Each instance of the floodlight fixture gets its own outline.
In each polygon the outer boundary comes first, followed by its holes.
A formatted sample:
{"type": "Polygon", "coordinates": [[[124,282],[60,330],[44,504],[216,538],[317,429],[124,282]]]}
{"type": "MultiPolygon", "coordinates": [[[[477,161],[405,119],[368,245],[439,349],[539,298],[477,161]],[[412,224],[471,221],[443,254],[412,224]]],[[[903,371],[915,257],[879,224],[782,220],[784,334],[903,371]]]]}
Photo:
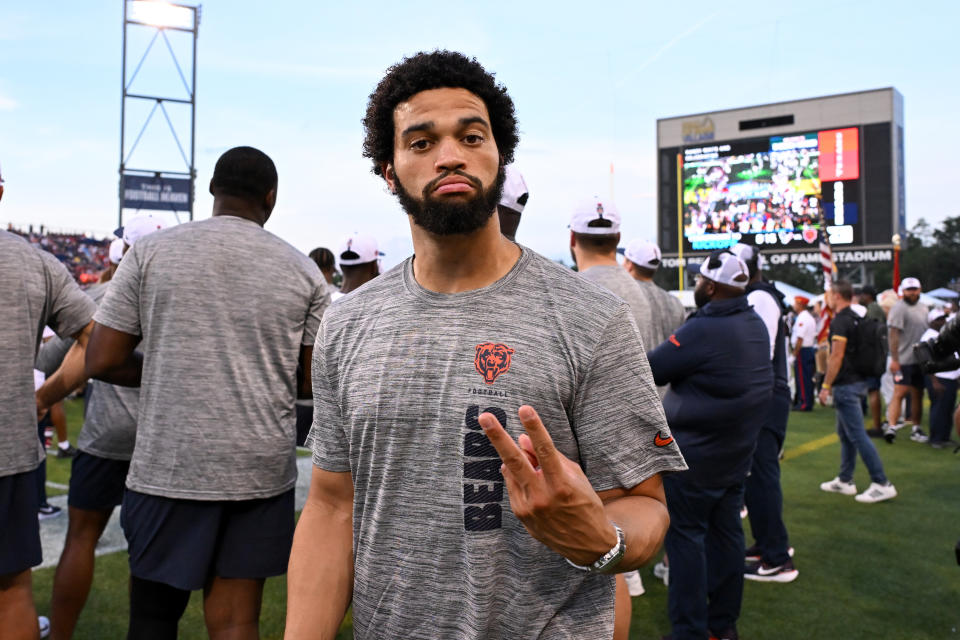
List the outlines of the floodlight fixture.
{"type": "Polygon", "coordinates": [[[122,102],[120,125],[120,177],[118,222],[122,227],[124,209],[142,209],[165,210],[177,215],[182,211],[188,212],[189,220],[193,220],[194,186],[196,177],[195,152],[197,38],[201,7],[156,0],[123,0],[122,102]],[[183,162],[183,167],[152,167],[138,163],[132,166],[128,164],[153,117],[159,113],[165,119],[183,162]],[[163,41],[186,93],[179,96],[130,91],[155,43],[163,41]],[[126,138],[127,106],[128,101],[145,101],[154,105],[130,147],[126,138]],[[132,72],[128,75],[127,54],[128,29],[153,31],[153,36],[132,72]],[[190,111],[189,140],[188,147],[168,113],[167,105],[187,105],[190,111]],[[191,34],[190,64],[185,73],[173,43],[166,31],[185,32],[191,34]]]}
{"type": "Polygon", "coordinates": [[[195,7],[170,3],[159,0],[127,0],[128,7],[127,11],[128,19],[131,23],[160,28],[167,28],[189,30],[193,27],[195,7]]]}

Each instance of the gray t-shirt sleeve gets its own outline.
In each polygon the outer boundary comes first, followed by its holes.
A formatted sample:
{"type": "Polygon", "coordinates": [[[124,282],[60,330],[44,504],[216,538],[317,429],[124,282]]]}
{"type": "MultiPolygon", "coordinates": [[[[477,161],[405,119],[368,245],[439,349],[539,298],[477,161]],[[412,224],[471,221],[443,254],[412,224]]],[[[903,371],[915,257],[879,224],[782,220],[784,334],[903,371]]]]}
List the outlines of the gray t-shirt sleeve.
{"type": "Polygon", "coordinates": [[[325,281],[321,279],[313,294],[307,316],[302,341],[302,345],[314,345],[321,320],[326,310],[329,306],[331,302],[331,289],[327,285],[325,281]]]}
{"type": "Polygon", "coordinates": [[[75,342],[74,338],[61,338],[58,336],[41,345],[35,364],[35,368],[43,372],[48,376],[52,375],[61,365],[66,354],[75,342]]]}
{"type": "Polygon", "coordinates": [[[659,472],[685,470],[687,465],[671,436],[638,331],[627,305],[622,305],[607,325],[597,347],[590,365],[576,392],[573,423],[579,445],[581,464],[596,491],[617,488],[632,488],[659,472]]]}
{"type": "Polygon", "coordinates": [[[47,252],[38,250],[41,255],[47,275],[47,281],[50,288],[47,293],[48,311],[46,323],[60,338],[69,338],[83,329],[90,321],[96,309],[95,303],[81,290],[63,264],[55,257],[47,252]]]}
{"type": "Polygon", "coordinates": [[[142,335],[142,331],[140,315],[140,295],[141,273],[137,249],[140,245],[138,244],[126,253],[111,281],[110,285],[94,317],[95,321],[104,326],[132,335],[142,335]]]}
{"type": "Polygon", "coordinates": [[[902,330],[904,329],[905,311],[905,306],[901,304],[896,304],[891,309],[887,317],[887,326],[902,330]]]}
{"type": "Polygon", "coordinates": [[[350,471],[349,445],[344,428],[337,392],[335,363],[329,362],[330,352],[326,345],[326,323],[321,322],[313,352],[312,379],[314,410],[314,421],[308,437],[307,445],[313,450],[313,464],[322,469],[333,472],[343,472],[350,471]]]}

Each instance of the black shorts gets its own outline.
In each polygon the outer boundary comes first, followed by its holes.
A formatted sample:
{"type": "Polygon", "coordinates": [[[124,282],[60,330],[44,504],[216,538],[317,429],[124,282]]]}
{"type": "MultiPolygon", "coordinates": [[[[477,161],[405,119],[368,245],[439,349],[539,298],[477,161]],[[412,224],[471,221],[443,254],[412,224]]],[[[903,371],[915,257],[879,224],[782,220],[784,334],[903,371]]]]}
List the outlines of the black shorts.
{"type": "Polygon", "coordinates": [[[69,482],[68,506],[88,510],[111,510],[122,502],[126,478],[130,463],[128,460],[114,460],[87,453],[79,450],[72,462],[71,474],[69,482]]]}
{"type": "Polygon", "coordinates": [[[920,366],[916,364],[902,364],[900,367],[902,378],[899,382],[895,380],[895,384],[913,387],[919,389],[924,389],[924,376],[921,371],[920,366]]]}
{"type": "Polygon", "coordinates": [[[16,574],[40,564],[42,560],[42,551],[39,532],[38,511],[39,503],[37,469],[31,471],[0,477],[0,576],[16,574]]]}
{"type": "Polygon", "coordinates": [[[881,386],[881,377],[866,377],[864,380],[867,386],[867,391],[876,391],[880,390],[881,386]]]}
{"type": "Polygon", "coordinates": [[[202,589],[211,577],[255,579],[281,575],[286,572],[294,531],[294,489],[270,498],[240,501],[204,501],[176,499],[150,495],[126,489],[121,512],[121,524],[128,543],[131,575],[186,590],[202,589]]]}

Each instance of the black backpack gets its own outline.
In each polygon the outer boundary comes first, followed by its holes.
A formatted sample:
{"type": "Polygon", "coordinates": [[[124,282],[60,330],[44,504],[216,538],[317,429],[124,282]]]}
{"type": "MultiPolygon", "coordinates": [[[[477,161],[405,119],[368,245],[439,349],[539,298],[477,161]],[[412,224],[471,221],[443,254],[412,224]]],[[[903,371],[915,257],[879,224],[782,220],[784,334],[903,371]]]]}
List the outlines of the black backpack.
{"type": "Polygon", "coordinates": [[[855,349],[852,355],[852,368],[862,377],[870,378],[882,376],[886,369],[886,361],[889,350],[887,328],[886,324],[874,318],[857,318],[855,334],[855,349]]]}

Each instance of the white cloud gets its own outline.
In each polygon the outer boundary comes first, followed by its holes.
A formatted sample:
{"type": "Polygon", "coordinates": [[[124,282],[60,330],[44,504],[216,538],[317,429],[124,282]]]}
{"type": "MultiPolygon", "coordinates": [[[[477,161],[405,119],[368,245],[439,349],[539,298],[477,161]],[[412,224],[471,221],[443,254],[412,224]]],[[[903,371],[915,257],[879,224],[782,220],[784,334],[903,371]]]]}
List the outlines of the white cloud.
{"type": "Polygon", "coordinates": [[[18,103],[14,100],[4,95],[0,94],[0,111],[13,111],[18,107],[18,103]]]}

